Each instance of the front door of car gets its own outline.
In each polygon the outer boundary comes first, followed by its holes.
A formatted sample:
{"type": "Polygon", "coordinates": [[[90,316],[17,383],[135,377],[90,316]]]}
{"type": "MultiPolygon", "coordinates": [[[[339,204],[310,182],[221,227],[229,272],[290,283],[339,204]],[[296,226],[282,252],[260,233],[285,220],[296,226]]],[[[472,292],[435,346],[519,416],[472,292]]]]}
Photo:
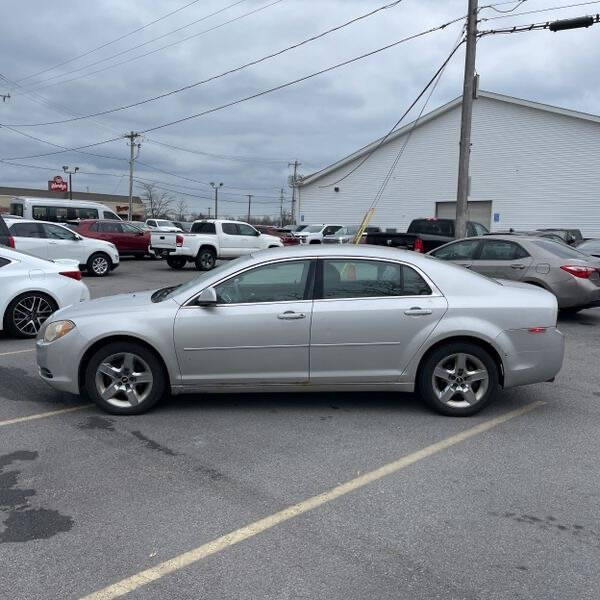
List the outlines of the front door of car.
{"type": "Polygon", "coordinates": [[[85,257],[82,256],[82,249],[77,235],[67,228],[59,225],[46,223],[42,223],[46,238],[49,259],[71,259],[76,260],[81,264],[85,262],[85,257]]]}
{"type": "Polygon", "coordinates": [[[474,270],[489,277],[513,280],[521,280],[532,262],[532,258],[519,243],[507,240],[489,239],[482,239],[480,250],[477,258],[473,263],[473,270],[474,270]]]}
{"type": "Polygon", "coordinates": [[[237,225],[240,238],[244,246],[245,253],[250,253],[254,250],[260,249],[264,246],[261,243],[261,239],[258,231],[249,225],[242,223],[237,224],[237,225]]]}
{"type": "Polygon", "coordinates": [[[345,259],[326,259],[319,262],[311,331],[310,360],[310,382],[316,384],[386,383],[399,381],[410,360],[429,336],[447,309],[446,299],[412,267],[398,262],[349,258],[345,259]]]}
{"type": "Polygon", "coordinates": [[[174,338],[183,384],[192,385],[234,385],[307,383],[309,375],[309,339],[312,307],[311,292],[314,264],[312,260],[287,260],[253,267],[215,285],[218,305],[209,307],[196,306],[192,301],[178,311],[174,327],[174,338]]]}
{"type": "Polygon", "coordinates": [[[41,224],[34,222],[25,222],[21,223],[17,222],[10,226],[10,232],[15,240],[15,246],[17,250],[27,252],[35,256],[48,259],[48,252],[47,241],[41,224]]]}
{"type": "Polygon", "coordinates": [[[122,225],[120,223],[107,221],[99,224],[99,228],[101,235],[101,239],[113,243],[119,252],[125,252],[130,250],[128,236],[123,233],[122,225]]]}
{"type": "Polygon", "coordinates": [[[119,228],[121,229],[121,233],[119,237],[122,241],[123,252],[147,252],[147,236],[144,236],[142,232],[136,227],[126,223],[118,223],[119,228]]]}

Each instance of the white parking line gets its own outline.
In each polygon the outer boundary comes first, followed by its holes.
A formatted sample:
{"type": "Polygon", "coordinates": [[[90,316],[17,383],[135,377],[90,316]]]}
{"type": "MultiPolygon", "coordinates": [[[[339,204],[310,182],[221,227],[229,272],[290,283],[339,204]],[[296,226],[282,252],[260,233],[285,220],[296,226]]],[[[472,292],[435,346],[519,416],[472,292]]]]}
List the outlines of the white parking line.
{"type": "Polygon", "coordinates": [[[108,600],[123,596],[141,587],[265,531],[297,516],[312,510],[442,451],[542,406],[546,403],[539,401],[481,423],[462,432],[444,439],[331,489],[225,535],[122,580],[87,596],[81,600],[108,600]]]}
{"type": "Polygon", "coordinates": [[[93,404],[87,404],[78,406],[60,409],[53,411],[49,411],[45,412],[22,417],[18,417],[6,420],[0,421],[0,427],[41,419],[53,416],[60,414],[82,410],[93,406],[93,404]]]}
{"type": "Polygon", "coordinates": [[[30,348],[32,349],[28,349],[15,351],[0,353],[0,357],[5,356],[23,353],[30,352],[34,352],[35,350],[35,348],[30,348]]]}

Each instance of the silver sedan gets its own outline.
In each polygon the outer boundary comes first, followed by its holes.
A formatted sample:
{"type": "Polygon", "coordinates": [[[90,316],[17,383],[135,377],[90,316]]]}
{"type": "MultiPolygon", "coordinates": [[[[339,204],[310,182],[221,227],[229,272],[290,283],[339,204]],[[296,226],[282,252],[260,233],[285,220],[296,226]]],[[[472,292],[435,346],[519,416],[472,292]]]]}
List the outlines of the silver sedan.
{"type": "Polygon", "coordinates": [[[114,414],[139,414],[149,409],[168,393],[210,392],[377,391],[406,392],[416,391],[429,406],[445,415],[470,416],[484,407],[499,389],[552,380],[562,366],[565,340],[556,327],[557,301],[549,292],[516,282],[498,282],[456,266],[411,252],[375,246],[334,246],[312,246],[267,250],[226,263],[186,284],[153,291],[102,298],[58,311],[44,324],[37,341],[37,358],[41,378],[59,391],[85,393],[103,409],[114,414]]]}

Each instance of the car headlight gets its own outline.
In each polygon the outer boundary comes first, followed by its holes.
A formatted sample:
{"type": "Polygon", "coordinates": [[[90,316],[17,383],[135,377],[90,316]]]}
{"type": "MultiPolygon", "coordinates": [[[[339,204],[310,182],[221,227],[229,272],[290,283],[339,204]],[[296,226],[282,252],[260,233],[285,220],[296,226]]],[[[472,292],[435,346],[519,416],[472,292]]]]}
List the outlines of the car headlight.
{"type": "Polygon", "coordinates": [[[63,337],[76,327],[72,321],[66,320],[56,321],[49,324],[44,333],[44,342],[50,343],[54,341],[63,337]]]}

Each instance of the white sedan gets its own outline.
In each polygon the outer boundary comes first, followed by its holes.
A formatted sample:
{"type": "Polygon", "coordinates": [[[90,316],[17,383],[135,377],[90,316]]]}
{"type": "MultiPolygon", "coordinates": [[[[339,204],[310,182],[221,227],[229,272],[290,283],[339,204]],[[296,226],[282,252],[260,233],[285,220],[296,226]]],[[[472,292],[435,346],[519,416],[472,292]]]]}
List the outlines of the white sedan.
{"type": "Polygon", "coordinates": [[[101,277],[106,275],[119,265],[119,253],[114,244],[106,241],[83,237],[65,226],[59,224],[35,220],[4,218],[15,243],[15,248],[41,258],[50,260],[61,259],[71,259],[77,261],[79,268],[94,276],[101,277]]]}
{"type": "Polygon", "coordinates": [[[0,329],[16,337],[29,338],[35,337],[43,324],[56,310],[91,299],[88,288],[81,280],[81,274],[76,263],[68,260],[53,262],[0,246],[0,329]]]}

